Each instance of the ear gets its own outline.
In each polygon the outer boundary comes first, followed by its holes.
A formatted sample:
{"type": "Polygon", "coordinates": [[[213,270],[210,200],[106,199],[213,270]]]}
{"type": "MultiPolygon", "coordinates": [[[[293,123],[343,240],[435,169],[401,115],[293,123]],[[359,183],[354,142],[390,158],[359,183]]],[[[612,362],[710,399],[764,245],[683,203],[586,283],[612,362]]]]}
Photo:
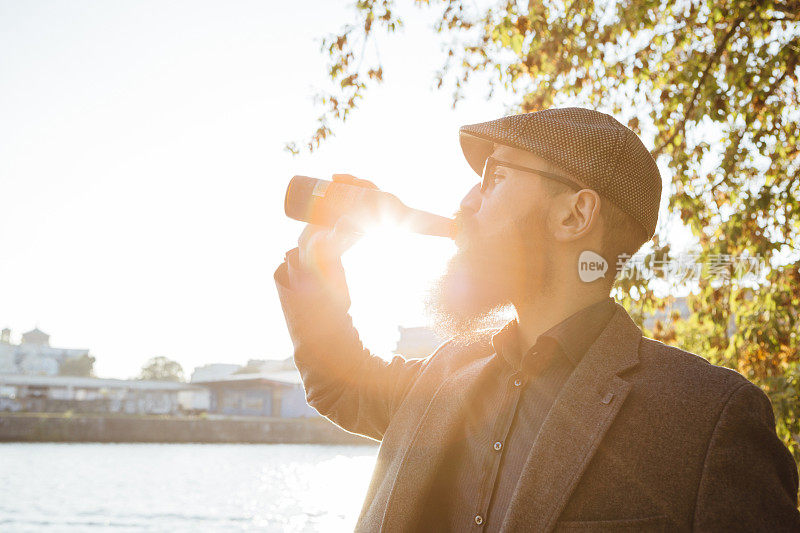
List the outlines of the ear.
{"type": "Polygon", "coordinates": [[[556,240],[562,242],[570,242],[584,237],[592,231],[599,223],[599,215],[601,200],[597,192],[590,189],[583,189],[572,194],[563,196],[559,200],[559,207],[554,211],[555,217],[552,228],[553,235],[556,240]]]}

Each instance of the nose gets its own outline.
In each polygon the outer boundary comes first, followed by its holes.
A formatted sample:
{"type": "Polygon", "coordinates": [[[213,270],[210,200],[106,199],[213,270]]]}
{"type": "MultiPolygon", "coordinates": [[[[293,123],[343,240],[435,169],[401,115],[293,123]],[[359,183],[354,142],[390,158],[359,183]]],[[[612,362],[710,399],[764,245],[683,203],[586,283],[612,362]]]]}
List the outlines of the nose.
{"type": "Polygon", "coordinates": [[[481,206],[482,198],[480,187],[480,182],[472,188],[462,200],[460,205],[461,211],[467,214],[473,214],[478,212],[481,206]]]}

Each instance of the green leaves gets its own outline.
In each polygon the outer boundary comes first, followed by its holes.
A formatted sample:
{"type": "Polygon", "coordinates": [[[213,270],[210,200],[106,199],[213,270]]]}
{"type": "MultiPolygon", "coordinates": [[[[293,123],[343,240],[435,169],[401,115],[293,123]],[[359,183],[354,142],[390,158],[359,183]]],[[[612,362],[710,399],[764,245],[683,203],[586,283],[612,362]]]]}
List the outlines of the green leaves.
{"type": "MultiPolygon", "coordinates": [[[[729,280],[718,284],[702,277],[690,290],[688,316],[665,318],[651,334],[742,372],[770,393],[783,440],[800,459],[800,409],[798,311],[800,300],[800,125],[800,9],[795,1],[757,3],[744,0],[689,0],[678,5],[667,0],[579,2],[545,1],[524,3],[499,0],[482,10],[463,0],[417,0],[416,6],[437,8],[441,15],[433,30],[443,34],[447,61],[435,78],[439,88],[453,87],[453,105],[466,95],[472,73],[489,72],[492,88],[503,87],[518,95],[516,110],[526,112],[564,104],[610,110],[643,137],[668,175],[670,218],[678,217],[697,239],[699,262],[720,254],[762,254],[771,266],[764,277],[750,287],[729,280]]],[[[324,42],[322,50],[329,56],[329,76],[340,92],[319,99],[323,107],[319,126],[308,145],[310,151],[332,133],[329,126],[347,119],[370,84],[383,81],[383,65],[364,65],[368,39],[375,31],[392,32],[403,23],[392,12],[392,1],[358,0],[355,22],[324,42]]],[[[614,290],[640,324],[646,315],[672,297],[659,296],[646,280],[623,280],[614,290]]],[[[663,223],[653,246],[656,251],[669,249],[667,225],[663,223]]]]}
{"type": "Polygon", "coordinates": [[[294,156],[304,151],[311,152],[318,148],[323,141],[334,134],[331,125],[343,122],[356,107],[369,85],[383,83],[383,69],[380,63],[365,64],[364,60],[371,35],[376,29],[391,33],[402,27],[402,20],[393,14],[393,0],[360,0],[355,4],[357,22],[345,25],[340,33],[327,36],[322,41],[321,50],[328,58],[327,73],[333,84],[332,89],[315,94],[315,102],[323,108],[317,120],[317,128],[306,142],[287,142],[283,148],[294,156]]]}

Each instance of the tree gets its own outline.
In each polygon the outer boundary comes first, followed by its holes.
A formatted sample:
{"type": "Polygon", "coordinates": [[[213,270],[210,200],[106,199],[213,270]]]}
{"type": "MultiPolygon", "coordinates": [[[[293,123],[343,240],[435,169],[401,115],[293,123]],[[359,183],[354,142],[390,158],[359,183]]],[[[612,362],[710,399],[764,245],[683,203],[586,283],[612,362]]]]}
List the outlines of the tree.
{"type": "Polygon", "coordinates": [[[177,362],[162,356],[158,356],[151,359],[143,366],[140,375],[138,379],[143,380],[168,381],[180,382],[184,380],[184,374],[181,365],[177,362]]]}
{"type": "MultiPolygon", "coordinates": [[[[447,60],[435,78],[439,87],[452,86],[454,106],[477,72],[489,77],[489,91],[502,88],[518,95],[517,105],[508,112],[528,112],[558,105],[579,105],[606,111],[627,122],[643,139],[669,177],[668,215],[661,223],[644,267],[651,269],[677,259],[668,231],[676,222],[692,230],[694,263],[701,266],[700,275],[676,282],[650,277],[621,279],[615,287],[615,294],[642,326],[646,317],[658,312],[667,319],[658,320],[646,333],[737,370],[763,388],[773,401],[779,435],[800,460],[800,334],[800,245],[800,179],[800,88],[800,0],[772,0],[767,2],[692,0],[676,3],[665,0],[608,0],[597,2],[497,2],[483,10],[464,0],[415,1],[421,7],[440,10],[433,30],[442,34],[447,60]],[[689,313],[682,316],[670,310],[675,292],[687,289],[689,313]],[[734,276],[740,263],[760,266],[750,280],[734,276]]],[[[313,151],[356,108],[369,86],[383,81],[382,64],[363,65],[364,43],[376,32],[392,33],[402,25],[393,0],[358,0],[355,21],[322,42],[332,80],[338,83],[338,91],[318,96],[322,107],[318,127],[304,147],[313,151]]],[[[300,152],[296,144],[288,144],[289,151],[300,152]]]]}
{"type": "Polygon", "coordinates": [[[66,358],[59,368],[59,375],[67,376],[90,377],[93,375],[93,366],[95,362],[95,358],[87,354],[83,354],[83,355],[66,358]]]}

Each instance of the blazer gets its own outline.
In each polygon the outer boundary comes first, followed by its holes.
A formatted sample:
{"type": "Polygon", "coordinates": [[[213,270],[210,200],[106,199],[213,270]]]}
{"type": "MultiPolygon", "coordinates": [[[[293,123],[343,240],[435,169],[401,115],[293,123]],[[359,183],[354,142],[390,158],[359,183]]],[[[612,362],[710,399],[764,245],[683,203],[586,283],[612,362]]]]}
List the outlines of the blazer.
{"type": "MultiPolygon", "coordinates": [[[[797,508],[798,474],[794,459],[776,435],[771,403],[762,391],[737,372],[712,365],[698,356],[641,336],[641,331],[619,304],[615,314],[564,385],[533,443],[500,531],[800,531],[800,515],[797,508]]],[[[287,285],[285,262],[275,277],[309,405],[345,430],[381,441],[373,476],[356,526],[356,531],[426,531],[421,515],[424,499],[443,459],[448,440],[459,423],[461,407],[471,395],[480,393],[474,385],[492,355],[491,332],[466,345],[450,340],[425,359],[405,359],[396,355],[390,362],[371,354],[362,346],[344,305],[328,305],[319,295],[298,293],[287,285]]]]}

